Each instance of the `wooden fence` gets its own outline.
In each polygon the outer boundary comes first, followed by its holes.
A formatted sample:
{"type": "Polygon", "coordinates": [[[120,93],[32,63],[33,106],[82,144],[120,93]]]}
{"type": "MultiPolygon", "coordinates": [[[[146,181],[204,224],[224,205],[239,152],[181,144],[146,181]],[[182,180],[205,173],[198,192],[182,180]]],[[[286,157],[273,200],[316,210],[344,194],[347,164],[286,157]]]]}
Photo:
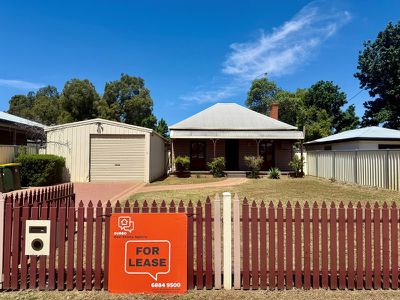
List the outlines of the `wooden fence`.
{"type": "Polygon", "coordinates": [[[24,148],[27,153],[32,154],[38,154],[39,152],[39,147],[33,146],[34,145],[24,146],[4,145],[0,145],[0,164],[2,164],[14,162],[16,157],[18,153],[18,149],[22,147],[24,148]]]}
{"type": "Polygon", "coordinates": [[[372,186],[394,190],[400,190],[400,150],[355,150],[347,151],[317,150],[317,151],[307,151],[307,174],[328,179],[334,179],[338,181],[353,183],[366,186],[372,186]]]}
{"type": "MultiPolygon", "coordinates": [[[[238,289],[289,289],[293,288],[358,289],[397,289],[399,285],[398,247],[399,225],[399,211],[395,204],[390,207],[357,203],[355,207],[350,204],[346,207],[341,203],[337,207],[333,202],[330,206],[313,204],[311,208],[306,202],[302,207],[298,202],[294,205],[270,204],[242,201],[236,195],[233,200],[232,273],[227,275],[233,278],[233,288],[238,289]]],[[[34,288],[41,290],[95,290],[108,289],[108,269],[109,221],[111,213],[165,213],[186,212],[188,217],[188,262],[187,271],[188,289],[221,289],[225,280],[221,255],[223,247],[221,229],[225,225],[221,220],[221,207],[218,194],[212,202],[210,198],[196,204],[171,201],[169,205],[164,201],[160,204],[153,202],[150,206],[146,201],[141,205],[137,202],[121,205],[118,201],[113,208],[109,201],[104,205],[98,201],[95,206],[90,202],[85,206],[81,201],[77,207],[71,206],[73,195],[56,196],[57,201],[30,202],[29,197],[6,197],[4,256],[4,277],[3,288],[7,290],[34,288]],[[49,219],[51,223],[50,256],[24,256],[24,223],[25,219],[49,219]]]]}

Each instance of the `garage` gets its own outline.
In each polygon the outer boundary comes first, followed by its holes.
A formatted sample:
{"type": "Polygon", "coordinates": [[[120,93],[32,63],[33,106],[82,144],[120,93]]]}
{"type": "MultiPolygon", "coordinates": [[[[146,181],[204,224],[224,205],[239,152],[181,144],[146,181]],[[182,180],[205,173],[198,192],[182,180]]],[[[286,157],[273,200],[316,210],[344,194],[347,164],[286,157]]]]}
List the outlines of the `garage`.
{"type": "Polygon", "coordinates": [[[166,144],[166,140],[152,129],[97,118],[95,119],[53,126],[45,128],[46,136],[46,153],[58,155],[64,157],[66,161],[66,166],[64,174],[64,180],[74,182],[134,181],[151,182],[165,175],[167,170],[168,158],[166,144]]]}
{"type": "Polygon", "coordinates": [[[101,181],[108,181],[111,177],[113,180],[120,181],[141,180],[144,178],[145,166],[145,139],[144,135],[91,135],[90,172],[90,181],[94,182],[101,181]]]}

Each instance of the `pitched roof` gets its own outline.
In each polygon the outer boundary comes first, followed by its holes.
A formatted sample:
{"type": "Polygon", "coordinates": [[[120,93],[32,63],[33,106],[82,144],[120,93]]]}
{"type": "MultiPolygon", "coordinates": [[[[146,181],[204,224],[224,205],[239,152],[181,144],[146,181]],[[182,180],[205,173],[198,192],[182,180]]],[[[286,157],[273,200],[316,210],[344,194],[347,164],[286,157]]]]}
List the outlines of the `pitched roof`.
{"type": "Polygon", "coordinates": [[[46,126],[44,125],[30,120],[17,116],[4,112],[0,111],[0,120],[3,120],[9,122],[20,124],[27,126],[37,127],[41,128],[45,128],[46,126]]]}
{"type": "Polygon", "coordinates": [[[47,127],[45,131],[50,131],[72,127],[82,126],[91,124],[102,123],[114,126],[122,127],[147,132],[153,132],[153,130],[148,128],[132,125],[125,123],[114,121],[98,118],[94,118],[96,119],[91,119],[80,121],[55,125],[47,127]]]}
{"type": "Polygon", "coordinates": [[[339,142],[349,140],[386,140],[384,139],[391,140],[400,140],[400,130],[389,129],[375,126],[370,126],[372,127],[367,127],[351,130],[346,131],[336,134],[305,143],[305,144],[309,144],[330,143],[339,142]]]}
{"type": "Polygon", "coordinates": [[[169,127],[172,130],[297,130],[297,128],[293,126],[269,117],[251,110],[235,103],[218,103],[184,120],[169,127]]]}

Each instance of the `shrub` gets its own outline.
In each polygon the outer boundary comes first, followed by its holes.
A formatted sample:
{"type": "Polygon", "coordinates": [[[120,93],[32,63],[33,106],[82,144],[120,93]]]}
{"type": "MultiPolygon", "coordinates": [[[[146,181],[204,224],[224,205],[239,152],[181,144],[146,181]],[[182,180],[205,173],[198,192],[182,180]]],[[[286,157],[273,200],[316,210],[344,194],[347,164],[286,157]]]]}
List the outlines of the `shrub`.
{"type": "Polygon", "coordinates": [[[304,176],[304,172],[303,174],[302,170],[304,166],[304,159],[296,155],[295,154],[289,163],[289,167],[291,167],[295,173],[295,177],[302,177],[304,176]]]}
{"type": "Polygon", "coordinates": [[[223,157],[215,157],[212,162],[208,162],[207,165],[208,166],[213,177],[222,177],[226,174],[224,173],[225,167],[225,158],[223,157]]]}
{"type": "Polygon", "coordinates": [[[280,171],[278,168],[270,168],[269,171],[269,178],[274,179],[280,179],[281,172],[280,171]]]}
{"type": "Polygon", "coordinates": [[[17,162],[21,163],[20,173],[21,179],[21,184],[24,186],[37,186],[50,185],[62,182],[63,169],[65,166],[65,159],[62,157],[54,155],[28,154],[22,154],[17,157],[17,162]]]}
{"type": "Polygon", "coordinates": [[[187,156],[178,156],[174,159],[174,163],[177,171],[180,172],[186,171],[189,170],[190,164],[190,158],[187,156]]]}
{"type": "Polygon", "coordinates": [[[245,156],[244,159],[247,166],[250,170],[249,178],[259,178],[259,173],[261,169],[262,165],[264,161],[263,157],[259,156],[245,156]]]}

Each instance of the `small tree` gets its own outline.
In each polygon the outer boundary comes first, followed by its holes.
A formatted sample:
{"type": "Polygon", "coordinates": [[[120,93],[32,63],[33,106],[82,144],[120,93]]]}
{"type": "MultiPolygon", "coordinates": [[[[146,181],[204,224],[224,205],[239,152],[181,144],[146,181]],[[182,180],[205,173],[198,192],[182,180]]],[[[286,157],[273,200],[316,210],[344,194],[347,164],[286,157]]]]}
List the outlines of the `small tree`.
{"type": "Polygon", "coordinates": [[[223,157],[217,157],[213,159],[213,161],[207,163],[207,167],[208,166],[213,177],[222,177],[226,174],[224,173],[225,167],[225,158],[223,157]]]}
{"type": "Polygon", "coordinates": [[[244,159],[247,166],[250,170],[249,178],[259,178],[259,173],[261,169],[262,165],[264,161],[263,157],[259,156],[245,156],[244,159]]]}
{"type": "Polygon", "coordinates": [[[295,177],[303,177],[304,175],[304,173],[302,171],[302,170],[304,166],[304,159],[296,155],[294,155],[289,163],[289,167],[291,167],[295,173],[295,177]]]}

